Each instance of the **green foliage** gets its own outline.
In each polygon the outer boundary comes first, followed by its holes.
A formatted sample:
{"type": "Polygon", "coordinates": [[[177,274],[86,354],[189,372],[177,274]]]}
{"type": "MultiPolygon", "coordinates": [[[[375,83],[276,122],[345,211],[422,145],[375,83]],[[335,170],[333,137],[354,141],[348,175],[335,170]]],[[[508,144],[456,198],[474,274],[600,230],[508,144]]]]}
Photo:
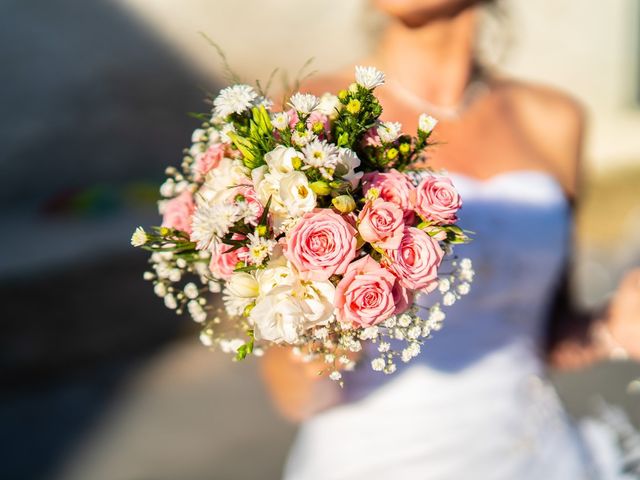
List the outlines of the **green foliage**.
{"type": "Polygon", "coordinates": [[[240,346],[236,351],[235,360],[240,361],[245,359],[247,355],[251,354],[253,352],[254,344],[255,339],[253,330],[248,330],[247,333],[249,337],[249,341],[240,346]]]}

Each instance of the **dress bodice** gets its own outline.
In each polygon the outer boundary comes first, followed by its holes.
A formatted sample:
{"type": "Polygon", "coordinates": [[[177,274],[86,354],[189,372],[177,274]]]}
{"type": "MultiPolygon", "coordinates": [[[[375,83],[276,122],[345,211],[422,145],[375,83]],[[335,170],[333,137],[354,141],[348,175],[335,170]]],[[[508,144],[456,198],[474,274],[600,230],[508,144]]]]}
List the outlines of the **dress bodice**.
{"type": "MultiPolygon", "coordinates": [[[[366,358],[351,372],[345,373],[344,402],[305,421],[292,451],[286,471],[286,479],[354,479],[413,478],[436,479],[467,478],[470,472],[481,479],[588,479],[584,449],[545,375],[546,371],[539,346],[549,317],[548,310],[567,258],[571,226],[570,207],[558,182],[550,175],[539,171],[519,170],[480,180],[462,175],[451,176],[463,199],[459,225],[474,232],[472,243],[457,247],[455,254],[472,259],[476,273],[471,292],[446,310],[443,327],[424,343],[421,354],[406,365],[399,362],[397,373],[388,376],[371,370],[366,358]],[[563,451],[562,462],[557,461],[558,450],[563,451]]],[[[426,307],[434,296],[426,294],[417,302],[426,307]]],[[[371,355],[375,355],[375,345],[369,345],[371,355]]]]}

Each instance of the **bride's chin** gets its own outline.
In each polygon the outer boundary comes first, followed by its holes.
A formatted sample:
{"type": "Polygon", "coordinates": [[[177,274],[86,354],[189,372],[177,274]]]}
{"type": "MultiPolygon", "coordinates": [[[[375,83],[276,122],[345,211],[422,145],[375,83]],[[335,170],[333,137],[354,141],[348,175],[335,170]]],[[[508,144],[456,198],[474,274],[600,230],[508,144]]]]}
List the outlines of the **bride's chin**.
{"type": "Polygon", "coordinates": [[[378,10],[387,15],[400,21],[410,28],[417,28],[435,20],[455,16],[465,9],[484,3],[490,3],[491,0],[373,0],[373,4],[378,10]]]}

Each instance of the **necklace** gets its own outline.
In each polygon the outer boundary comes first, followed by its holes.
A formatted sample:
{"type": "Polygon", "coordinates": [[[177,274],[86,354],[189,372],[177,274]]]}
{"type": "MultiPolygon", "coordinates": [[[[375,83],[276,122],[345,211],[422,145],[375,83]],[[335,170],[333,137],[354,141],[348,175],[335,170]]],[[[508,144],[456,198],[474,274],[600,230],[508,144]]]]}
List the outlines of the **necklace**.
{"type": "Polygon", "coordinates": [[[430,114],[442,120],[459,120],[462,114],[466,112],[475,101],[486,94],[490,91],[490,86],[484,78],[480,74],[476,74],[466,86],[458,103],[450,106],[440,105],[430,102],[401,84],[390,79],[387,82],[391,92],[399,99],[417,109],[430,114]]]}

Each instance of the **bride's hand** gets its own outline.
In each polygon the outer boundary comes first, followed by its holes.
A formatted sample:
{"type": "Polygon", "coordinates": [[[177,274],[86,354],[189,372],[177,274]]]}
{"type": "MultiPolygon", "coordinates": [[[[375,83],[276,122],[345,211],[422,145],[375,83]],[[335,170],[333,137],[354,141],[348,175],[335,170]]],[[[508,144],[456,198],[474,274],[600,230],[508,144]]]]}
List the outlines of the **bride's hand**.
{"type": "Polygon", "coordinates": [[[630,357],[636,360],[640,360],[640,268],[636,268],[625,275],[613,297],[609,306],[608,312],[608,316],[606,325],[612,337],[612,342],[616,343],[626,351],[630,357]]]}
{"type": "MultiPolygon", "coordinates": [[[[321,360],[317,360],[309,362],[302,361],[301,357],[294,355],[292,347],[270,347],[260,361],[262,374],[273,402],[278,411],[286,418],[293,421],[301,421],[318,412],[326,409],[338,403],[340,399],[341,389],[337,382],[329,379],[326,370],[328,365],[321,360]]],[[[349,358],[356,361],[356,354],[348,353],[349,358]]]]}

